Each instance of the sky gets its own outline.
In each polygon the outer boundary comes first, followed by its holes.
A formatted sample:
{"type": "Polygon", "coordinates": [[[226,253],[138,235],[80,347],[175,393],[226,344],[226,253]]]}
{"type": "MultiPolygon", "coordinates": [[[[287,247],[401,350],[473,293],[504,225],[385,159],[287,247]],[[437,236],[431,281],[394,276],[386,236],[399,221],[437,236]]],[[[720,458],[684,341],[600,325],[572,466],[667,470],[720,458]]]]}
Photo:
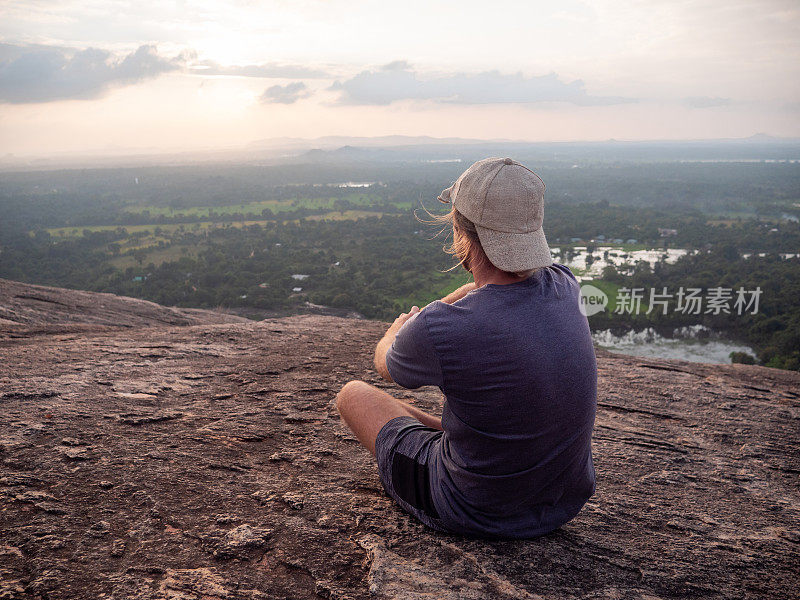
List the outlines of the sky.
{"type": "Polygon", "coordinates": [[[759,133],[800,138],[800,4],[795,0],[626,0],[476,2],[472,1],[198,0],[179,2],[139,0],[0,0],[0,155],[31,156],[75,152],[169,152],[241,148],[254,141],[277,137],[362,136],[400,135],[543,141],[737,138],[759,133]]]}

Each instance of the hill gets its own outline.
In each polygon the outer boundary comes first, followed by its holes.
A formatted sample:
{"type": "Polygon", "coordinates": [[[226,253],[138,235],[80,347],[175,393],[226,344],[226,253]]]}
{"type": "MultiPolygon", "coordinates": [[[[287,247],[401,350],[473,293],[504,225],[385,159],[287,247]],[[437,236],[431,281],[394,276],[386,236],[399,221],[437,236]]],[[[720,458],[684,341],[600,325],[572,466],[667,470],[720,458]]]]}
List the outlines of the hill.
{"type": "Polygon", "coordinates": [[[27,284],[0,279],[0,337],[28,337],[36,335],[73,332],[114,330],[147,326],[177,326],[226,323],[249,322],[246,318],[217,311],[167,307],[144,300],[104,293],[90,292],[27,284]]]}
{"type": "Polygon", "coordinates": [[[437,388],[411,392],[380,381],[371,368],[371,354],[385,323],[309,315],[253,322],[214,312],[169,309],[138,300],[0,281],[0,598],[272,599],[277,598],[475,598],[782,598],[797,595],[796,567],[800,562],[800,482],[800,374],[760,367],[708,365],[598,353],[599,407],[593,447],[598,477],[596,494],[576,519],[557,531],[535,540],[493,541],[435,534],[399,510],[383,491],[372,459],[340,421],[332,400],[347,379],[364,379],[435,413],[442,409],[437,388]]]}

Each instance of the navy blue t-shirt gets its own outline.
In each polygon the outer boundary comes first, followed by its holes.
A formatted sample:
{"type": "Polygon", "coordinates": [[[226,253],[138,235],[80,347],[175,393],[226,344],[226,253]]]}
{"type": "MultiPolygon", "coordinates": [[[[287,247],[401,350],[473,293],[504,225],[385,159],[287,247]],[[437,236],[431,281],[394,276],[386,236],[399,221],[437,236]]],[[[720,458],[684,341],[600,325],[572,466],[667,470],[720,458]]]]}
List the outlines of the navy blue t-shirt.
{"type": "Polygon", "coordinates": [[[442,418],[443,434],[435,443],[429,468],[432,500],[443,523],[453,530],[470,534],[509,537],[530,537],[550,532],[573,518],[595,491],[595,473],[592,460],[591,440],[596,408],[597,363],[587,319],[579,309],[579,284],[567,266],[556,264],[539,270],[526,280],[510,284],[486,284],[452,304],[435,301],[403,324],[385,358],[391,379],[403,387],[438,386],[445,396],[442,418]]]}

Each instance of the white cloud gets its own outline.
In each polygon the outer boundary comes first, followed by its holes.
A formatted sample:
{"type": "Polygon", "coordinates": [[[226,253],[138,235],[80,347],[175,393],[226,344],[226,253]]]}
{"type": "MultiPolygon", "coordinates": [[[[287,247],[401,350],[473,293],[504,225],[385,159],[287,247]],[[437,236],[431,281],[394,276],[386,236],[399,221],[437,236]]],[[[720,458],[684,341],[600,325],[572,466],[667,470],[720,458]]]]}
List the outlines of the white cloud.
{"type": "Polygon", "coordinates": [[[325,71],[311,67],[293,64],[270,63],[243,65],[222,65],[214,61],[207,60],[192,64],[189,68],[189,73],[201,75],[217,75],[247,77],[264,78],[298,79],[303,78],[320,78],[331,77],[325,71]]]}
{"type": "Polygon", "coordinates": [[[330,89],[340,93],[339,102],[345,104],[387,105],[399,100],[428,100],[464,104],[527,103],[561,102],[584,106],[618,104],[637,101],[631,98],[589,95],[582,81],[563,82],[555,73],[539,76],[526,76],[520,73],[504,74],[496,70],[473,74],[457,73],[426,78],[422,77],[405,61],[394,61],[376,70],[366,70],[345,81],[337,81],[330,89]]]}
{"type": "MultiPolygon", "coordinates": [[[[224,65],[211,60],[197,61],[195,51],[184,51],[173,57],[161,56],[154,45],[143,45],[128,54],[116,55],[109,50],[96,48],[72,49],[58,46],[36,45],[16,45],[0,43],[0,103],[39,103],[70,99],[98,99],[112,88],[136,84],[169,72],[183,72],[195,75],[293,79],[325,77],[326,73],[317,69],[300,65],[269,63],[245,65],[224,65]]],[[[304,84],[290,85],[282,88],[278,86],[269,89],[265,94],[274,94],[275,98],[266,101],[289,103],[307,95],[304,84]]]]}
{"type": "Polygon", "coordinates": [[[361,0],[196,0],[191,3],[154,0],[0,0],[0,41],[16,46],[0,46],[0,134],[6,152],[63,149],[133,143],[145,146],[231,144],[272,135],[298,136],[398,134],[473,137],[525,137],[531,139],[621,139],[738,137],[762,131],[783,136],[800,136],[800,4],[795,0],[560,0],[510,0],[499,10],[486,10],[486,2],[409,0],[402,5],[361,0]],[[63,98],[101,98],[95,102],[55,102],[44,109],[37,103],[63,98]],[[157,44],[158,52],[134,58],[141,44],[157,44]],[[286,90],[292,82],[315,83],[312,90],[286,90]],[[310,101],[288,101],[312,91],[310,101]],[[46,54],[17,60],[34,49],[46,54]],[[271,110],[253,100],[263,96],[271,110]],[[634,103],[609,105],[627,99],[639,99],[634,103]],[[134,54],[125,70],[119,64],[134,54]],[[337,79],[334,90],[322,91],[337,79]]]}
{"type": "Polygon", "coordinates": [[[293,82],[283,86],[279,85],[272,86],[266,89],[260,98],[263,103],[269,103],[292,104],[301,99],[309,96],[311,93],[303,82],[293,82]]]}
{"type": "Polygon", "coordinates": [[[158,76],[163,73],[180,69],[186,59],[181,56],[170,58],[160,56],[153,45],[144,45],[121,58],[114,57],[109,51],[93,48],[77,50],[48,46],[18,46],[0,43],[0,103],[37,103],[68,99],[89,99],[101,97],[111,87],[129,85],[158,76]]]}

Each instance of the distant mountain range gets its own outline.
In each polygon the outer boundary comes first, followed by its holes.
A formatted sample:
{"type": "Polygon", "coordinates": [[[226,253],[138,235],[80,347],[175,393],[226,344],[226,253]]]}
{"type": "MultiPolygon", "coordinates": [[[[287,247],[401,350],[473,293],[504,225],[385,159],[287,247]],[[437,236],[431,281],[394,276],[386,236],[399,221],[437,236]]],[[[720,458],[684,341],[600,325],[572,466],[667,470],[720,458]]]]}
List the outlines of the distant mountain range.
{"type": "Polygon", "coordinates": [[[759,133],[749,137],[727,139],[626,141],[612,139],[600,141],[533,142],[523,140],[391,135],[374,137],[326,136],[315,138],[278,137],[254,141],[242,147],[214,148],[185,152],[157,152],[153,150],[111,150],[101,153],[60,153],[42,157],[18,157],[11,154],[0,158],[0,170],[167,165],[206,163],[293,164],[309,162],[341,162],[350,160],[374,162],[413,162],[468,161],[487,156],[505,155],[536,160],[576,161],[643,160],[649,161],[702,160],[800,160],[800,139],[779,137],[759,133]]]}
{"type": "Polygon", "coordinates": [[[470,162],[486,156],[512,156],[521,160],[568,162],[595,161],[717,161],[800,160],[800,139],[780,138],[761,133],[747,138],[708,140],[621,141],[615,140],[573,142],[536,142],[502,139],[491,140],[397,136],[369,138],[345,137],[326,137],[307,140],[292,138],[259,141],[252,145],[254,152],[275,152],[282,147],[282,155],[275,156],[275,162],[287,164],[302,162],[331,162],[344,163],[348,161],[367,162],[470,162]]]}
{"type": "Polygon", "coordinates": [[[452,137],[442,138],[427,136],[410,136],[398,135],[367,137],[341,136],[324,136],[316,138],[279,137],[259,140],[249,143],[246,148],[256,150],[318,149],[327,150],[349,146],[374,148],[379,147],[395,147],[437,145],[478,145],[491,144],[532,145],[537,146],[554,145],[641,144],[654,144],[675,145],[717,143],[800,143],[800,138],[785,138],[762,133],[758,133],[745,138],[730,138],[699,140],[662,140],[624,141],[612,139],[596,141],[543,141],[515,140],[504,138],[485,139],[452,137]]]}
{"type": "Polygon", "coordinates": [[[391,135],[389,136],[363,137],[343,136],[324,136],[316,138],[305,138],[285,137],[271,138],[255,141],[248,144],[247,148],[262,150],[289,149],[333,149],[345,146],[380,147],[412,146],[429,145],[456,144],[511,143],[531,143],[518,140],[500,139],[485,139],[452,137],[448,138],[439,138],[428,136],[415,136],[391,135]]]}

